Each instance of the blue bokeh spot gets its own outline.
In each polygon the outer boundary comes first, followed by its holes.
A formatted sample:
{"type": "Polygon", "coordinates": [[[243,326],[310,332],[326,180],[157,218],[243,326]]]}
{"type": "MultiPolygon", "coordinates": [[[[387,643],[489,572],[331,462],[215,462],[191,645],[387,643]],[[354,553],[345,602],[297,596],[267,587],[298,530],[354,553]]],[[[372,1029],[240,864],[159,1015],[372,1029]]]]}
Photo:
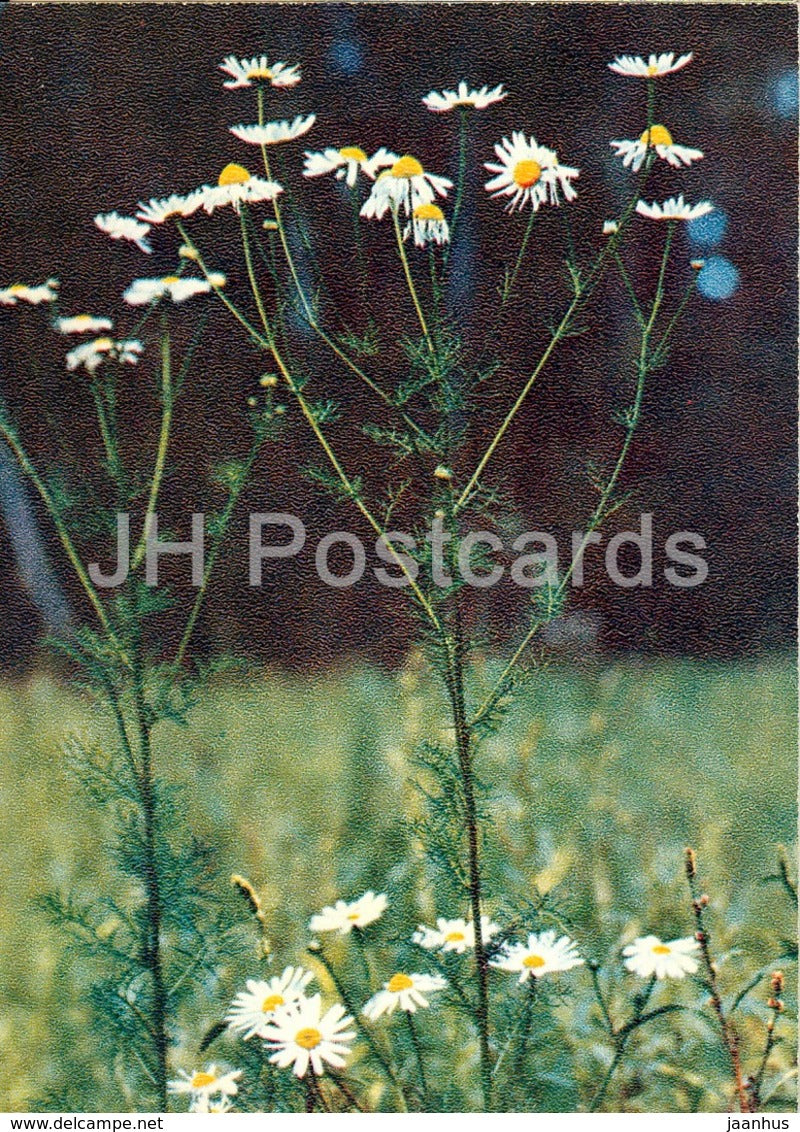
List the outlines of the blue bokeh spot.
{"type": "Polygon", "coordinates": [[[723,301],[729,299],[737,290],[740,284],[740,272],[732,262],[723,256],[716,255],[709,258],[699,273],[697,285],[700,292],[704,297],[716,301],[723,301]]]}
{"type": "Polygon", "coordinates": [[[773,108],[780,117],[789,119],[796,116],[798,109],[798,73],[794,70],[789,70],[782,73],[771,85],[770,91],[773,108]]]}
{"type": "Polygon", "coordinates": [[[690,241],[700,246],[713,247],[721,241],[725,234],[728,224],[727,215],[719,209],[715,210],[688,222],[687,233],[690,241]]]}
{"type": "Polygon", "coordinates": [[[358,43],[349,39],[343,39],[335,42],[329,50],[329,61],[334,69],[347,76],[353,76],[361,70],[363,59],[362,51],[358,43]]]}

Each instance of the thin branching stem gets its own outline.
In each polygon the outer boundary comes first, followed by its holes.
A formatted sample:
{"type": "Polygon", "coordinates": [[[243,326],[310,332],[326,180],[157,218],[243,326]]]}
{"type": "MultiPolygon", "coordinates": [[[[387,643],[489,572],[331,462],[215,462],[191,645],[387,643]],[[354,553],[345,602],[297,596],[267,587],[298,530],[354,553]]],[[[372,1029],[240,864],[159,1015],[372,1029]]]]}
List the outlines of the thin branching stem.
{"type": "MultiPolygon", "coordinates": [[[[389,394],[378,385],[325,331],[320,322],[302,284],[290,246],[281,207],[277,196],[272,202],[278,234],[285,261],[289,269],[293,285],[301,304],[303,316],[310,327],[320,339],[340,360],[353,373],[387,406],[397,412],[397,407],[389,394]]],[[[401,412],[402,419],[420,438],[425,438],[425,433],[417,423],[404,412],[401,412]]],[[[264,168],[267,179],[272,180],[269,158],[266,145],[261,145],[261,149],[264,168]]],[[[264,119],[263,92],[259,89],[258,96],[259,124],[263,125],[264,119]]]]}
{"type": "MultiPolygon", "coordinates": [[[[648,318],[642,327],[636,366],[636,386],[633,403],[628,413],[623,440],[613,470],[602,491],[598,502],[588,522],[583,536],[555,590],[551,603],[557,608],[588,545],[592,535],[604,521],[640,421],[646,380],[653,364],[650,349],[650,341],[664,295],[664,280],[675,224],[669,224],[660,266],[657,287],[648,318]]],[[[530,627],[472,721],[472,728],[482,722],[491,712],[505,693],[508,680],[544,623],[537,618],[530,627]]]]}
{"type": "MultiPolygon", "coordinates": [[[[109,640],[121,649],[120,643],[105,609],[97,593],[79,556],[53,498],[44,481],[37,471],[16,433],[0,415],[0,434],[9,446],[22,470],[28,478],[40,497],[50,517],[59,539],[76,576],[109,640]]],[[[124,650],[120,653],[124,658],[124,650]]]]}
{"type": "Polygon", "coordinates": [[[160,1111],[168,1111],[168,1094],[167,1090],[168,1070],[167,994],[164,977],[161,942],[162,906],[158,843],[158,819],[155,790],[151,730],[151,712],[146,702],[144,683],[144,668],[141,643],[138,639],[132,643],[133,697],[136,729],[138,733],[141,794],[144,830],[144,858],[143,880],[146,896],[146,933],[142,949],[142,963],[150,974],[152,998],[152,1026],[155,1057],[155,1081],[160,1111]]]}
{"type": "Polygon", "coordinates": [[[745,1084],[740,1055],[738,1034],[723,1006],[719,986],[716,966],[711,955],[709,934],[705,922],[704,910],[708,901],[698,891],[697,880],[696,859],[693,849],[687,849],[685,857],[686,873],[690,891],[692,908],[696,925],[695,937],[700,946],[700,954],[705,971],[711,1006],[717,1018],[722,1038],[730,1059],[731,1071],[737,1099],[741,1112],[750,1112],[750,1101],[745,1084]]]}
{"type": "Polygon", "coordinates": [[[132,557],[131,568],[135,571],[144,559],[153,524],[159,494],[165,469],[171,429],[174,403],[172,381],[170,337],[168,328],[165,321],[162,333],[161,348],[161,395],[162,417],[154,467],[141,537],[132,557]]]}
{"type": "Polygon", "coordinates": [[[559,342],[567,336],[576,315],[585,303],[604,272],[607,259],[615,253],[643,190],[652,165],[651,157],[645,163],[634,193],[627,204],[615,232],[609,237],[583,280],[577,278],[574,282],[575,293],[557,328],[553,331],[549,342],[516,400],[507,413],[456,501],[456,512],[460,512],[471,499],[485,469],[519,411],[559,342]]]}
{"type": "MultiPolygon", "coordinates": [[[[609,1033],[615,1047],[614,1055],[601,1083],[588,1107],[588,1112],[597,1112],[604,1101],[613,1076],[624,1058],[630,1038],[637,1028],[645,1021],[644,1012],[656,983],[656,978],[652,976],[642,991],[635,997],[633,1015],[626,1025],[616,1029],[604,1005],[602,1008],[609,1027],[609,1033]]],[[[601,1003],[603,1001],[598,982],[595,990],[601,1003]]]]}
{"type": "Polygon", "coordinates": [[[242,223],[242,237],[248,277],[264,331],[264,336],[278,368],[342,486],[346,494],[382,541],[395,563],[403,573],[413,594],[435,629],[441,630],[441,622],[432,605],[419,586],[404,557],[388,537],[385,530],[369,509],[356,486],[346,472],[321,428],[316,416],[290,371],[277,346],[255,275],[246,228],[242,223]]]}
{"type": "Polygon", "coordinates": [[[410,297],[411,297],[421,329],[431,355],[435,355],[435,348],[416,288],[414,283],[399,221],[399,206],[395,204],[391,209],[393,225],[397,247],[410,297]]]}

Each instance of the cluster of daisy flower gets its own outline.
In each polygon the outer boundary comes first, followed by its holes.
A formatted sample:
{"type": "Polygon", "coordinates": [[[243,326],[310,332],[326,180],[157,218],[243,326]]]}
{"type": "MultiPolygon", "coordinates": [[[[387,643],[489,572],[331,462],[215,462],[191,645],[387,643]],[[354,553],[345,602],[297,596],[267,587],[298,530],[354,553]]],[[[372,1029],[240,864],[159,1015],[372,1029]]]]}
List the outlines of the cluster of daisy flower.
{"type": "MultiPolygon", "coordinates": [[[[355,1020],[338,1001],[325,1008],[321,993],[307,993],[315,975],[301,966],[287,966],[280,974],[264,979],[247,979],[245,990],[236,995],[224,1020],[230,1033],[245,1040],[256,1038],[263,1042],[270,1062],[280,1069],[291,1069],[297,1078],[304,1078],[310,1071],[321,1077],[327,1067],[342,1069],[356,1039],[355,1020]]],[[[504,942],[490,962],[495,969],[517,975],[519,984],[571,970],[584,964],[573,940],[552,930],[529,934],[524,942],[504,942]]],[[[698,970],[698,942],[692,937],[665,942],[653,935],[638,938],[622,950],[626,969],[646,979],[681,978],[698,970]]],[[[370,1023],[399,1011],[410,1015],[430,1006],[430,995],[445,990],[449,981],[441,974],[403,970],[395,971],[363,1005],[360,1012],[370,1023]]],[[[387,895],[370,890],[354,901],[338,900],[310,918],[310,932],[330,932],[345,937],[380,920],[388,905],[387,895]]],[[[214,1066],[182,1075],[169,1086],[176,1093],[189,1094],[192,1111],[225,1111],[236,1093],[240,1070],[221,1073],[214,1066]]],[[[423,950],[462,955],[475,948],[475,925],[464,918],[437,918],[435,927],[420,924],[410,940],[423,950]]],[[[485,915],[481,917],[482,939],[487,944],[501,932],[500,926],[485,915]]]]}
{"type": "MultiPolygon", "coordinates": [[[[267,148],[300,139],[316,125],[316,113],[298,114],[292,119],[264,121],[262,95],[267,88],[294,88],[302,79],[298,65],[270,61],[266,55],[243,58],[229,55],[220,65],[226,89],[256,88],[259,95],[259,122],[231,125],[230,132],[239,142],[261,149],[266,176],[254,175],[239,161],[226,164],[216,180],[180,194],[140,201],[134,217],[114,211],[95,215],[95,226],[111,239],[131,242],[145,253],[153,252],[150,240],[153,228],[228,207],[238,214],[243,206],[269,202],[279,218],[278,203],[284,187],[270,176],[267,148]]],[[[425,169],[418,157],[382,146],[371,155],[356,144],[305,152],[303,172],[308,179],[331,174],[355,192],[361,178],[371,187],[359,209],[361,218],[373,221],[392,215],[404,242],[412,239],[416,247],[448,244],[452,228],[442,208],[454,184],[448,177],[425,169]]],[[[508,212],[575,201],[579,169],[560,162],[557,152],[521,130],[514,130],[493,146],[496,160],[484,163],[491,175],[484,187],[491,197],[504,200],[508,212]]],[[[666,125],[650,122],[636,138],[611,140],[610,145],[625,167],[637,173],[651,154],[676,168],[688,167],[703,157],[701,150],[676,142],[666,125]]],[[[143,306],[166,298],[178,304],[190,297],[219,291],[225,284],[225,276],[203,270],[203,278],[180,275],[135,279],[123,294],[130,306],[143,306]]],[[[456,111],[463,115],[491,107],[509,97],[502,85],[472,88],[462,79],[455,89],[433,90],[422,98],[423,107],[438,115],[456,111]]],[[[143,351],[139,340],[101,337],[86,341],[67,354],[67,369],[86,368],[92,375],[106,359],[133,364],[143,351]]],[[[614,73],[651,82],[687,67],[693,55],[668,52],[647,57],[621,55],[608,65],[614,73]]],[[[689,204],[681,193],[663,202],[638,200],[636,213],[654,220],[691,220],[712,210],[710,201],[689,204]]],[[[17,283],[0,289],[0,305],[55,303],[58,297],[58,280],[50,279],[36,286],[17,283]]],[[[109,319],[84,314],[56,320],[56,328],[66,334],[89,334],[112,329],[109,319]]],[[[618,221],[610,220],[602,226],[608,236],[618,230],[618,221]]],[[[195,248],[184,245],[180,254],[197,259],[195,248]]]]}
{"type": "MultiPolygon", "coordinates": [[[[704,156],[701,150],[676,143],[669,129],[662,124],[652,123],[646,126],[638,138],[613,140],[609,143],[617,156],[622,158],[624,166],[638,172],[651,152],[674,168],[687,167],[704,156]]],[[[655,79],[682,69],[693,60],[691,52],[677,58],[673,52],[657,55],[651,54],[647,61],[638,56],[619,55],[609,66],[612,71],[623,76],[646,79],[651,82],[655,79]]],[[[682,193],[662,203],[637,201],[636,212],[649,219],[674,221],[694,219],[713,210],[713,205],[706,200],[690,206],[682,193]]]]}

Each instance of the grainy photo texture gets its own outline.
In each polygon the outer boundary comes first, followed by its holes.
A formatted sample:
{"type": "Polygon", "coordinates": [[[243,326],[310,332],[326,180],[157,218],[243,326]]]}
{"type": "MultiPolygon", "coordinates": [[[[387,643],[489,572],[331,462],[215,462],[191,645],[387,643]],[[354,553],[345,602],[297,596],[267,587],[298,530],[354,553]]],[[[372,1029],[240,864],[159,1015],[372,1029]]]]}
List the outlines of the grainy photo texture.
{"type": "Polygon", "coordinates": [[[786,5],[276,4],[3,6],[0,12],[0,625],[0,794],[3,804],[0,1106],[11,1112],[471,1112],[783,1113],[794,1108],[796,991],[795,397],[797,361],[797,11],[786,5]]]}

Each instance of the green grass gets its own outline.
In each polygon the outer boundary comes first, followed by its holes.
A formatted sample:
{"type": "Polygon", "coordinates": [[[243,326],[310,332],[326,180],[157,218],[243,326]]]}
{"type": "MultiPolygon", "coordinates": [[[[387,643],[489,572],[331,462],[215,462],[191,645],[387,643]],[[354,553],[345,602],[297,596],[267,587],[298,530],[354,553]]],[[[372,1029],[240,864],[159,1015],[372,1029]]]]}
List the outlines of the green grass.
{"type": "MultiPolygon", "coordinates": [[[[779,886],[762,878],[775,871],[776,845],[795,838],[795,676],[792,664],[777,660],[748,664],[630,661],[576,670],[554,667],[537,676],[512,709],[504,727],[485,747],[479,765],[492,820],[486,857],[489,910],[499,909],[504,897],[553,889],[583,952],[617,968],[620,938],[634,934],[686,935],[693,931],[682,871],[682,850],[690,843],[697,851],[726,989],[734,991],[761,968],[776,966],[781,940],[793,936],[793,916],[779,886]]],[[[446,718],[439,692],[413,658],[397,676],[364,667],[301,679],[274,671],[217,683],[199,700],[186,729],[162,725],[155,754],[163,775],[185,785],[186,808],[196,832],[217,847],[224,870],[247,874],[263,896],[274,947],[281,961],[301,960],[308,914],[336,896],[353,897],[370,886],[390,893],[392,922],[400,934],[437,913],[466,914],[442,905],[443,890],[413,839],[409,819],[420,811],[408,755],[419,739],[441,737],[446,718]]],[[[135,1108],[93,1046],[85,998],[93,972],[65,947],[34,904],[39,893],[53,888],[91,896],[110,887],[103,821],[68,778],[59,750],[66,731],[106,727],[71,688],[42,675],[22,685],[0,685],[0,785],[6,834],[0,868],[4,907],[0,945],[0,1046],[4,1067],[0,1108],[19,1111],[68,1084],[87,1107],[135,1108]]],[[[608,1104],[645,1112],[667,1107],[724,1108],[724,1071],[710,1030],[691,1026],[676,1044],[673,1028],[654,1023],[640,1038],[639,1055],[651,1068],[644,1080],[624,1070],[608,1104]]],[[[589,1094],[608,1050],[590,1012],[586,972],[574,997],[555,1009],[556,1023],[573,1055],[572,1075],[552,1070],[553,1088],[539,1103],[568,1107],[563,1089],[589,1094]]],[[[232,965],[200,1016],[186,1020],[186,1062],[194,1061],[200,1037],[247,971],[232,965]]],[[[763,985],[740,1021],[751,1062],[766,1018],[763,985]]],[[[775,1050],[772,1080],[789,1070],[788,1046],[775,1050]]],[[[620,974],[611,990],[622,1005],[626,983],[620,974]]],[[[476,673],[476,696],[491,673],[476,673]]]]}

